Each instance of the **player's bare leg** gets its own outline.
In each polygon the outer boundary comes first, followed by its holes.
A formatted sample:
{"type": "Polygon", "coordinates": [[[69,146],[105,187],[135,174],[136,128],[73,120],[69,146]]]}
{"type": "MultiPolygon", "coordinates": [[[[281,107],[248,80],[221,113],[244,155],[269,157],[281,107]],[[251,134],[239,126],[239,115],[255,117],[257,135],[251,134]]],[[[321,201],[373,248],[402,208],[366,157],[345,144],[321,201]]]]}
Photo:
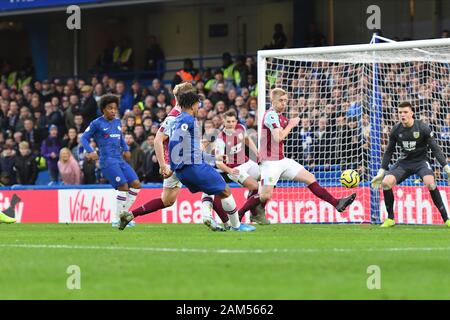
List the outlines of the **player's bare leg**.
{"type": "Polygon", "coordinates": [[[382,185],[384,200],[385,204],[388,215],[388,218],[382,223],[381,227],[385,228],[387,227],[391,227],[395,225],[394,212],[393,207],[394,209],[394,194],[392,190],[392,189],[397,183],[396,179],[394,175],[387,175],[383,178],[382,185]]]}
{"type": "Polygon", "coordinates": [[[305,183],[310,191],[319,198],[329,203],[335,207],[338,212],[342,212],[354,201],[356,197],[356,192],[349,196],[339,199],[334,198],[326,189],[320,186],[315,177],[315,176],[304,168],[299,171],[294,179],[294,181],[305,183]]]}
{"type": "Polygon", "coordinates": [[[435,177],[431,175],[427,175],[422,178],[422,179],[429,191],[433,201],[440,213],[444,223],[445,224],[449,227],[450,227],[450,221],[448,218],[447,211],[444,204],[440,193],[435,182],[435,177]]]}

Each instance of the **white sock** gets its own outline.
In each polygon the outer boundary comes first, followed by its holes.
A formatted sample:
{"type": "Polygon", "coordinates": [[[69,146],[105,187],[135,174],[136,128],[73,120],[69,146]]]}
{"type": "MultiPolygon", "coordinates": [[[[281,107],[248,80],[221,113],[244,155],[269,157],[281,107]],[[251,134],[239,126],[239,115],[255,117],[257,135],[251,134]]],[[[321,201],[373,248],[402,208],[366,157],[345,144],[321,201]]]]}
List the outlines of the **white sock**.
{"type": "Polygon", "coordinates": [[[204,193],[202,195],[201,201],[202,199],[202,217],[204,221],[207,220],[212,219],[213,200],[213,196],[210,196],[204,193]]]}
{"type": "Polygon", "coordinates": [[[127,191],[118,191],[117,198],[116,196],[117,202],[116,215],[115,219],[112,220],[114,221],[118,221],[119,219],[119,215],[121,212],[126,210],[127,197],[128,193],[127,191]]]}
{"type": "Polygon", "coordinates": [[[239,228],[240,226],[239,216],[237,210],[235,201],[233,196],[231,194],[230,196],[221,200],[222,206],[224,210],[228,213],[230,223],[233,228],[239,228]]]}
{"type": "Polygon", "coordinates": [[[137,197],[139,192],[140,192],[140,189],[130,188],[127,194],[127,198],[125,210],[125,211],[129,212],[128,211],[131,207],[135,201],[137,197]]]}

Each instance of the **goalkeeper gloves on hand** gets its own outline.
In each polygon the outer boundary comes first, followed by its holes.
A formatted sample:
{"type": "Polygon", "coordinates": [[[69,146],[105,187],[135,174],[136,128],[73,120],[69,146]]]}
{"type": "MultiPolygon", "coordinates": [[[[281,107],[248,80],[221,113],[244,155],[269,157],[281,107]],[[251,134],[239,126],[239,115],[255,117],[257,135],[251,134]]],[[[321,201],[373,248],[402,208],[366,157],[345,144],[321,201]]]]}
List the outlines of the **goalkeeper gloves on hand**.
{"type": "MultiPolygon", "coordinates": [[[[385,172],[385,170],[384,169],[380,169],[375,177],[372,179],[371,184],[372,188],[375,189],[379,188],[382,182],[385,172]]],[[[449,168],[450,170],[450,167],[449,168]]]]}
{"type": "Polygon", "coordinates": [[[450,183],[450,167],[447,163],[447,165],[445,165],[443,169],[445,170],[443,171],[447,174],[447,178],[449,185],[450,183]]]}

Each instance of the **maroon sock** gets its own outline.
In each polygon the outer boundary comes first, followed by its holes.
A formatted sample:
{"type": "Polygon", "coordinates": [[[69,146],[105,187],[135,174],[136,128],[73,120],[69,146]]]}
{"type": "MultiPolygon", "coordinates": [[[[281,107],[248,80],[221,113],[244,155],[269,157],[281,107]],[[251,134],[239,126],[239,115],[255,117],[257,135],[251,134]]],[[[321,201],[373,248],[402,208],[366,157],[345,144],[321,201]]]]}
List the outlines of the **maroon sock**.
{"type": "Polygon", "coordinates": [[[245,211],[246,212],[255,208],[256,208],[257,205],[261,204],[259,194],[255,194],[248,198],[247,200],[242,207],[238,211],[240,219],[245,215],[245,211]]]}
{"type": "Polygon", "coordinates": [[[337,206],[338,202],[338,200],[331,195],[328,191],[319,185],[317,181],[308,186],[308,187],[312,193],[321,199],[331,204],[335,207],[337,206]]]}
{"type": "Polygon", "coordinates": [[[221,200],[217,194],[214,198],[213,204],[213,208],[214,210],[218,215],[224,224],[225,223],[229,220],[229,218],[227,212],[225,211],[224,210],[222,206],[221,200]]]}
{"type": "MultiPolygon", "coordinates": [[[[258,189],[256,190],[251,190],[249,191],[247,199],[248,199],[252,196],[256,194],[258,194],[258,189]]],[[[252,216],[256,216],[257,214],[256,207],[250,210],[252,216]]]]}
{"type": "Polygon", "coordinates": [[[165,206],[161,198],[157,198],[150,201],[132,211],[132,213],[135,217],[140,216],[157,211],[158,210],[165,208],[165,206]]]}

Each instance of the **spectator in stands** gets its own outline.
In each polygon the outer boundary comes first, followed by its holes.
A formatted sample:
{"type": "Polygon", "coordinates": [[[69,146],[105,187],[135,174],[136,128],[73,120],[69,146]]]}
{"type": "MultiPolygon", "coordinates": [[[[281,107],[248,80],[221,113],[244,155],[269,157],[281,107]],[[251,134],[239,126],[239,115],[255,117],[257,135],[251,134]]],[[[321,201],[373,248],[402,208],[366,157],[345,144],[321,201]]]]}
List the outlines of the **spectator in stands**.
{"type": "Polygon", "coordinates": [[[449,30],[446,29],[442,31],[441,34],[441,38],[448,38],[450,37],[450,33],[449,30]]]}
{"type": "MultiPolygon", "coordinates": [[[[82,170],[83,184],[95,184],[100,183],[98,173],[98,171],[100,171],[99,165],[99,161],[98,160],[96,161],[86,160],[85,157],[86,152],[84,151],[83,153],[79,154],[79,163],[81,167],[82,170]]],[[[90,144],[93,149],[98,153],[98,149],[94,140],[95,139],[91,139],[90,144]]],[[[80,133],[78,136],[78,142],[80,142],[80,138],[82,134],[80,133]]],[[[78,145],[82,147],[81,143],[78,145]]]]}
{"type": "Polygon", "coordinates": [[[146,69],[150,72],[150,76],[153,78],[158,77],[162,77],[164,72],[165,67],[163,63],[165,59],[165,55],[162,49],[158,43],[155,36],[149,36],[149,46],[146,53],[146,69]],[[159,70],[159,75],[158,73],[159,70]]]}
{"type": "Polygon", "coordinates": [[[235,101],[237,97],[237,93],[235,89],[232,89],[228,91],[228,98],[227,96],[228,104],[226,105],[230,106],[234,106],[235,105],[235,101]]]}
{"type": "Polygon", "coordinates": [[[136,125],[133,132],[134,133],[134,137],[135,141],[138,145],[140,145],[144,142],[145,138],[145,132],[143,127],[140,123],[139,125],[136,125]]]}
{"type": "Polygon", "coordinates": [[[160,109],[158,108],[167,108],[165,107],[171,104],[166,100],[166,94],[165,96],[164,91],[160,91],[160,92],[157,96],[156,106],[155,104],[154,108],[160,109]]]}
{"type": "Polygon", "coordinates": [[[116,85],[116,91],[117,93],[120,97],[120,101],[119,112],[121,117],[124,117],[123,116],[127,110],[131,110],[133,105],[133,97],[130,92],[126,91],[125,83],[123,81],[119,81],[116,85]]]}
{"type": "Polygon", "coordinates": [[[274,32],[273,36],[272,41],[269,45],[264,46],[263,49],[282,49],[286,47],[287,43],[287,38],[285,34],[283,29],[283,25],[279,23],[278,23],[274,25],[274,32]]]}
{"type": "Polygon", "coordinates": [[[34,120],[31,118],[24,120],[24,130],[22,131],[24,139],[24,140],[28,142],[32,150],[39,149],[41,144],[41,143],[43,139],[42,132],[39,130],[35,128],[34,120]]]}
{"type": "Polygon", "coordinates": [[[184,82],[195,82],[201,79],[201,77],[199,72],[196,68],[195,70],[192,59],[188,58],[184,60],[184,67],[177,72],[172,82],[172,89],[178,84],[184,82]]]}
{"type": "Polygon", "coordinates": [[[241,82],[241,74],[236,65],[233,61],[230,53],[229,52],[225,52],[222,56],[222,65],[221,70],[223,74],[224,82],[228,85],[235,87],[235,86],[239,86],[241,82]]]}
{"type": "Polygon", "coordinates": [[[131,155],[130,162],[131,167],[134,169],[140,180],[142,180],[143,174],[143,168],[144,160],[145,156],[144,153],[140,147],[135,141],[134,135],[132,133],[129,133],[125,134],[125,141],[127,144],[130,150],[131,155]]]}
{"type": "MultiPolygon", "coordinates": [[[[76,94],[72,94],[69,98],[69,104],[67,108],[63,110],[63,116],[65,120],[65,127],[68,128],[73,127],[75,126],[74,119],[75,114],[79,114],[81,111],[79,100],[78,96],[76,94]]],[[[63,100],[63,104],[64,106],[64,102],[63,100]]]]}
{"type": "Polygon", "coordinates": [[[153,122],[153,124],[160,126],[166,117],[166,113],[164,108],[158,108],[157,113],[156,111],[156,116],[153,122]]]}
{"type": "Polygon", "coordinates": [[[14,148],[17,154],[18,150],[18,144],[24,140],[22,132],[18,131],[16,132],[14,132],[13,136],[14,144],[14,148]]]}
{"type": "MultiPolygon", "coordinates": [[[[75,158],[77,157],[78,145],[79,145],[78,138],[78,133],[76,129],[77,128],[69,128],[67,135],[64,138],[61,145],[62,148],[67,148],[71,151],[75,158]]],[[[83,132],[85,131],[80,131],[83,132]]]]}
{"type": "Polygon", "coordinates": [[[143,126],[146,138],[150,134],[151,128],[153,124],[152,118],[149,116],[147,116],[143,118],[143,126]]]}
{"type": "Polygon", "coordinates": [[[14,165],[16,156],[16,152],[13,147],[14,145],[13,141],[10,140],[12,139],[7,139],[3,150],[0,156],[0,173],[4,174],[8,177],[9,185],[12,185],[16,183],[16,173],[14,169],[14,165]]]}
{"type": "Polygon", "coordinates": [[[115,70],[122,71],[127,71],[132,69],[133,65],[133,49],[131,48],[130,41],[128,38],[125,38],[121,39],[120,44],[118,45],[114,48],[113,57],[113,67],[115,70]]]}
{"type": "Polygon", "coordinates": [[[245,62],[246,69],[243,75],[242,76],[243,79],[246,79],[248,74],[253,74],[256,78],[257,74],[257,67],[254,58],[251,56],[247,56],[245,62]]]}
{"type": "Polygon", "coordinates": [[[22,141],[19,145],[19,155],[15,158],[14,169],[16,173],[17,179],[17,184],[26,185],[34,185],[37,179],[38,171],[36,157],[36,155],[31,152],[30,147],[28,142],[22,141]]]}
{"type": "Polygon", "coordinates": [[[15,131],[22,131],[24,128],[24,123],[26,119],[31,119],[32,117],[32,115],[29,108],[24,106],[20,108],[20,114],[19,119],[15,127],[15,131]]]}
{"type": "Polygon", "coordinates": [[[88,124],[96,118],[97,118],[97,111],[98,107],[97,102],[94,97],[93,95],[93,91],[92,87],[88,85],[84,85],[81,89],[80,91],[82,95],[81,101],[80,102],[81,106],[80,110],[81,114],[82,115],[85,122],[83,123],[88,124]]]}
{"type": "Polygon", "coordinates": [[[49,126],[54,125],[58,127],[58,131],[61,133],[65,131],[66,131],[63,120],[63,115],[56,105],[56,107],[50,102],[46,102],[44,105],[45,111],[45,115],[44,115],[46,123],[49,126]]]}
{"type": "Polygon", "coordinates": [[[211,93],[209,98],[215,106],[218,101],[222,101],[226,103],[224,104],[228,104],[228,96],[225,90],[225,86],[224,82],[221,82],[217,84],[217,88],[216,91],[211,93]]]}
{"type": "Polygon", "coordinates": [[[156,98],[161,92],[162,91],[166,97],[166,101],[170,101],[171,97],[170,93],[169,92],[165,87],[161,85],[161,81],[157,78],[156,78],[152,80],[152,84],[149,88],[149,92],[151,96],[153,96],[156,100],[156,98]]]}
{"type": "Polygon", "coordinates": [[[222,130],[223,128],[223,121],[222,116],[218,115],[215,115],[212,119],[213,125],[214,123],[214,128],[218,130],[222,130]]]}
{"type": "Polygon", "coordinates": [[[73,128],[75,128],[77,131],[77,133],[84,132],[87,126],[86,127],[85,122],[83,116],[79,113],[78,113],[74,115],[73,120],[74,125],[73,128]]]}
{"type": "Polygon", "coordinates": [[[19,121],[19,108],[16,102],[15,101],[11,101],[9,104],[9,110],[7,114],[7,129],[14,131],[19,121]]]}
{"type": "MultiPolygon", "coordinates": [[[[94,90],[93,96],[97,104],[100,101],[101,97],[105,94],[105,90],[103,84],[101,83],[99,83],[95,85],[94,90]]],[[[98,113],[95,114],[98,115],[98,113]]]]}
{"type": "Polygon", "coordinates": [[[135,80],[132,83],[131,88],[132,102],[133,106],[141,102],[142,102],[143,98],[142,93],[142,89],[140,85],[139,81],[135,80]]]}
{"type": "Polygon", "coordinates": [[[58,169],[57,165],[59,157],[59,152],[61,148],[61,144],[58,137],[58,127],[52,124],[49,128],[49,135],[43,142],[41,146],[41,155],[46,159],[47,165],[51,180],[50,184],[54,184],[58,182],[59,176],[58,169]]]}
{"type": "Polygon", "coordinates": [[[73,156],[71,151],[67,148],[61,148],[59,155],[59,160],[57,164],[60,176],[62,181],[64,185],[77,185],[81,184],[82,179],[81,175],[81,171],[79,165],[73,156]]]}
{"type": "Polygon", "coordinates": [[[141,145],[141,148],[144,153],[146,153],[150,152],[150,153],[154,151],[154,143],[155,135],[153,134],[149,134],[146,139],[141,145]]]}

